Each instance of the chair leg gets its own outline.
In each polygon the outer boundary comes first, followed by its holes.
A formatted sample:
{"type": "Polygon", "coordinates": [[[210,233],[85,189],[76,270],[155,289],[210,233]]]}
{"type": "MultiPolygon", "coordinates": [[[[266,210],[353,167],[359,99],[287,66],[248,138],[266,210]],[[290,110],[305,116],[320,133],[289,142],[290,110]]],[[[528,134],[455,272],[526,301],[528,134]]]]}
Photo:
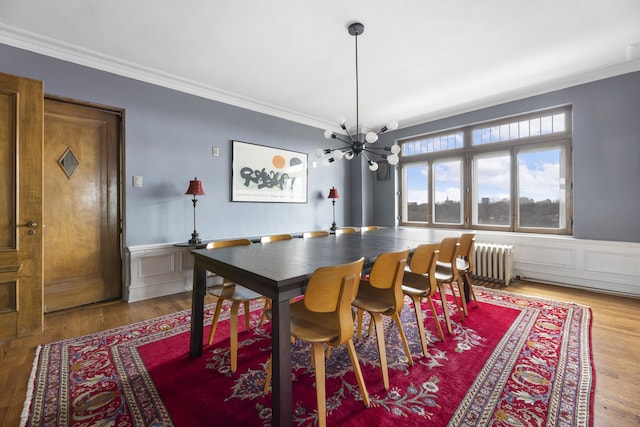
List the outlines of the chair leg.
{"type": "Polygon", "coordinates": [[[267,298],[265,298],[265,302],[261,316],[259,322],[259,324],[261,327],[266,319],[266,313],[265,315],[266,310],[270,309],[271,307],[271,300],[267,298]]]}
{"type": "Polygon", "coordinates": [[[231,307],[230,318],[230,340],[231,362],[231,372],[235,372],[237,368],[237,362],[238,340],[238,314],[239,302],[234,302],[231,307]]]}
{"type": "Polygon", "coordinates": [[[220,297],[219,299],[218,297],[214,313],[214,317],[212,323],[210,332],[208,340],[208,344],[211,345],[214,337],[217,326],[217,325],[221,310],[223,301],[220,297]]]}
{"type": "Polygon", "coordinates": [[[445,293],[444,286],[440,283],[438,283],[438,287],[442,303],[443,311],[443,313],[445,320],[446,327],[449,334],[452,334],[452,329],[451,322],[449,314],[448,305],[446,295],[446,291],[445,293]]]}
{"type": "Polygon", "coordinates": [[[352,364],[358,383],[365,407],[369,408],[370,404],[370,400],[359,363],[355,348],[353,341],[350,338],[346,343],[348,351],[352,364]]]}
{"type": "Polygon", "coordinates": [[[247,331],[250,330],[250,302],[248,301],[244,301],[244,311],[245,323],[245,327],[247,331]]]}
{"type": "Polygon", "coordinates": [[[318,412],[318,427],[326,427],[326,401],[325,376],[324,343],[314,343],[312,345],[312,352],[314,363],[316,379],[317,408],[318,412]]]}
{"type": "Polygon", "coordinates": [[[444,341],[444,334],[439,321],[433,300],[430,295],[427,298],[431,308],[432,314],[441,340],[444,341]]]}
{"type": "Polygon", "coordinates": [[[410,351],[406,337],[402,325],[399,313],[397,313],[393,315],[393,319],[395,322],[399,331],[403,344],[406,356],[407,356],[409,365],[413,367],[414,364],[410,351]]]}
{"type": "Polygon", "coordinates": [[[478,302],[473,288],[473,284],[469,272],[465,272],[464,275],[465,281],[466,279],[467,286],[471,295],[470,295],[475,303],[475,307],[478,308],[478,302]]]}
{"type": "Polygon", "coordinates": [[[464,315],[466,318],[468,315],[468,313],[466,301],[466,294],[464,290],[464,284],[463,279],[459,278],[458,281],[458,288],[459,290],[461,303],[464,315]]]}
{"type": "Polygon", "coordinates": [[[454,302],[461,320],[464,320],[465,316],[465,312],[458,299],[458,295],[457,297],[456,292],[453,282],[450,282],[449,284],[454,302]]]}
{"type": "Polygon", "coordinates": [[[373,324],[373,323],[370,319],[370,323],[369,321],[368,327],[367,336],[370,336],[372,332],[373,324]]]}
{"type": "Polygon", "coordinates": [[[359,340],[361,336],[362,329],[363,315],[364,311],[360,309],[357,309],[357,324],[356,339],[359,340]]]}
{"type": "Polygon", "coordinates": [[[380,314],[376,313],[370,313],[375,327],[378,348],[381,368],[383,380],[383,385],[385,390],[389,390],[389,382],[387,362],[386,355],[386,351],[384,337],[383,323],[380,314]]]}
{"type": "Polygon", "coordinates": [[[424,322],[421,306],[421,297],[412,295],[410,297],[413,302],[419,334],[421,342],[423,354],[426,358],[428,355],[427,344],[424,326],[423,322],[424,322]]]}

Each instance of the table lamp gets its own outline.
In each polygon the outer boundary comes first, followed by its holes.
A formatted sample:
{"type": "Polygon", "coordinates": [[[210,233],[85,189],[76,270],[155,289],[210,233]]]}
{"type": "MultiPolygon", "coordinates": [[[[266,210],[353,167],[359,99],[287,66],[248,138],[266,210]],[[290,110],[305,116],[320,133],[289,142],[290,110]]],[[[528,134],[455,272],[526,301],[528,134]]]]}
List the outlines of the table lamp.
{"type": "Polygon", "coordinates": [[[328,199],[332,199],[333,211],[333,220],[332,225],[330,229],[331,231],[335,231],[337,228],[335,218],[335,199],[339,198],[338,190],[334,187],[332,187],[329,192],[328,199]]]}
{"type": "Polygon", "coordinates": [[[202,182],[195,177],[194,180],[190,180],[189,186],[185,194],[189,195],[193,195],[193,199],[192,199],[194,211],[194,229],[191,238],[188,242],[191,245],[196,245],[201,243],[202,241],[199,237],[198,233],[196,230],[196,213],[197,195],[206,195],[202,187],[202,182]]]}

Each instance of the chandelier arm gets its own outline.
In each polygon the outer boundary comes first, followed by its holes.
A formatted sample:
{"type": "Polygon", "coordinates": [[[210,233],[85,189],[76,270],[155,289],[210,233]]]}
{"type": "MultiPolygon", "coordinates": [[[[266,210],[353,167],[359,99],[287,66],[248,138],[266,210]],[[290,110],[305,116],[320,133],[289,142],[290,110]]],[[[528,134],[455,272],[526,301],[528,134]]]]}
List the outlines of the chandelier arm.
{"type": "Polygon", "coordinates": [[[332,138],[335,139],[336,139],[342,142],[348,146],[350,147],[352,145],[352,141],[348,141],[339,137],[337,135],[332,138]]]}
{"type": "MultiPolygon", "coordinates": [[[[390,151],[391,151],[391,148],[389,147],[368,147],[364,149],[364,150],[374,153],[376,152],[372,150],[390,151]]],[[[377,152],[376,154],[378,154],[377,152]]]]}
{"type": "MultiPolygon", "coordinates": [[[[348,129],[345,124],[340,124],[341,128],[345,131],[348,137],[350,138],[351,142],[351,143],[356,142],[356,141],[353,136],[348,129]]],[[[335,137],[338,139],[340,138],[335,137]]]]}
{"type": "Polygon", "coordinates": [[[382,158],[382,159],[386,159],[388,157],[384,154],[380,153],[373,151],[372,151],[369,149],[363,149],[362,153],[364,157],[368,160],[370,160],[369,157],[367,157],[365,153],[369,153],[371,155],[376,155],[382,158]]]}

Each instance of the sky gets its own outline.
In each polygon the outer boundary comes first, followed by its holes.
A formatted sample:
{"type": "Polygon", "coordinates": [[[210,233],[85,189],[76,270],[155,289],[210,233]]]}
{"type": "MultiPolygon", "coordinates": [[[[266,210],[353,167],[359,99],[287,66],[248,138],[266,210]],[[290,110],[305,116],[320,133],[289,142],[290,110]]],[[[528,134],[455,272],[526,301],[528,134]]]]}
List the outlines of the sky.
{"type": "MultiPolygon", "coordinates": [[[[559,148],[550,148],[545,150],[539,149],[535,150],[521,151],[518,157],[519,164],[518,169],[519,195],[539,201],[549,199],[553,201],[560,199],[560,164],[563,156],[559,148]]],[[[475,164],[478,186],[478,200],[487,197],[494,201],[509,199],[509,178],[510,164],[508,152],[503,153],[493,153],[478,158],[475,164]]],[[[446,200],[460,201],[461,169],[461,164],[460,160],[439,162],[435,166],[435,203],[440,203],[446,200]]],[[[408,167],[408,202],[427,203],[427,167],[408,167]]]]}

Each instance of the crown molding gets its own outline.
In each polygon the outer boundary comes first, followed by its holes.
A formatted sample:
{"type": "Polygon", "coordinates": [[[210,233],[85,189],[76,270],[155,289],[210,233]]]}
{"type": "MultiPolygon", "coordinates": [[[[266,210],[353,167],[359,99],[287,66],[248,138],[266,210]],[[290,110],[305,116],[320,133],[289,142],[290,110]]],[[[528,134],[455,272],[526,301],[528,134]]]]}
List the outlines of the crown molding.
{"type": "MultiPolygon", "coordinates": [[[[193,95],[321,129],[331,129],[342,132],[334,123],[262,102],[257,100],[154,69],[97,52],[0,23],[0,43],[69,62],[193,95]]],[[[498,94],[451,107],[431,112],[401,121],[399,129],[404,128],[517,100],[640,70],[640,59],[633,55],[626,62],[565,77],[498,94]]]]}
{"type": "Polygon", "coordinates": [[[325,130],[331,123],[305,115],[214,87],[206,85],[171,74],[87,49],[0,23],[0,43],[80,65],[182,92],[227,104],[325,130]]]}
{"type": "Polygon", "coordinates": [[[551,80],[506,92],[456,105],[450,108],[446,108],[408,119],[404,119],[401,124],[401,129],[430,122],[498,105],[544,94],[621,75],[633,72],[640,71],[640,59],[634,59],[626,62],[567,76],[557,79],[551,80]]]}

